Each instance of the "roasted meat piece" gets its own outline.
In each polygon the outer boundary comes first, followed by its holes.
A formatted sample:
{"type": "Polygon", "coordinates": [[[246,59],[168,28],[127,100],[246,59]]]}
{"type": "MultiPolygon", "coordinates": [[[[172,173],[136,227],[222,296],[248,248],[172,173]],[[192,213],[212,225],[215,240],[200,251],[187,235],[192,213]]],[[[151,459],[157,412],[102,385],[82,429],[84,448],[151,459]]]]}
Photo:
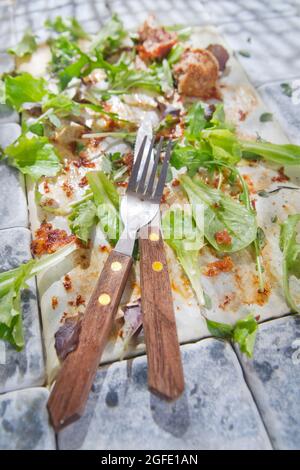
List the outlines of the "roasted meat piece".
{"type": "Polygon", "coordinates": [[[139,55],[141,59],[146,61],[148,60],[161,59],[167,56],[173,46],[177,41],[177,37],[176,33],[166,31],[164,28],[157,25],[153,16],[150,16],[145,22],[139,31],[139,38],[140,44],[138,45],[138,49],[139,55]]]}
{"type": "Polygon", "coordinates": [[[199,97],[203,99],[208,99],[216,96],[216,89],[219,72],[219,65],[217,60],[211,52],[205,49],[194,49],[188,48],[183,53],[180,60],[173,68],[174,75],[178,82],[178,89],[179,93],[188,96],[192,96],[199,97]]]}

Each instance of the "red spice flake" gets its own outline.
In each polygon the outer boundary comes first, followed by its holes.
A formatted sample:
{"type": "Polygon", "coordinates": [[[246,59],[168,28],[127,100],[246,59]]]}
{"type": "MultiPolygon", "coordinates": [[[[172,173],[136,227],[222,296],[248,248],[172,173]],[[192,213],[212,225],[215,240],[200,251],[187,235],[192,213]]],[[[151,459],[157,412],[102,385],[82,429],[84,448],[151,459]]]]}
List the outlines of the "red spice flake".
{"type": "Polygon", "coordinates": [[[68,198],[70,198],[73,194],[74,189],[71,184],[67,183],[69,182],[64,182],[62,186],[62,188],[68,198]]]}
{"type": "Polygon", "coordinates": [[[239,120],[241,121],[245,121],[246,118],[248,113],[244,112],[243,110],[239,110],[238,112],[239,116],[239,120]]]}
{"type": "Polygon", "coordinates": [[[234,297],[234,294],[230,294],[232,295],[225,295],[223,302],[219,304],[219,308],[224,309],[225,309],[226,306],[231,302],[234,297]]]}
{"type": "Polygon", "coordinates": [[[180,181],[177,179],[176,179],[172,181],[172,186],[175,187],[179,186],[180,185],[180,181]]]}
{"type": "Polygon", "coordinates": [[[68,274],[64,276],[64,280],[63,282],[64,288],[68,291],[72,289],[72,282],[70,277],[68,274]]]}
{"type": "Polygon", "coordinates": [[[44,191],[46,194],[50,192],[49,184],[47,180],[45,180],[43,184],[44,191]]]}
{"type": "Polygon", "coordinates": [[[51,303],[52,304],[52,308],[53,310],[56,309],[57,305],[58,307],[58,299],[55,295],[54,297],[53,295],[51,303]]]}
{"type": "Polygon", "coordinates": [[[252,199],[254,200],[251,200],[251,204],[254,210],[256,210],[256,204],[257,200],[256,199],[252,199]]]}
{"type": "Polygon", "coordinates": [[[258,316],[255,316],[255,320],[258,321],[260,320],[260,315],[256,315],[258,316]]]}
{"type": "Polygon", "coordinates": [[[31,249],[33,254],[39,256],[43,254],[50,254],[55,252],[59,248],[74,241],[76,236],[72,235],[68,235],[66,231],[58,229],[53,229],[52,224],[48,223],[45,220],[37,231],[36,229],[35,236],[36,237],[31,243],[31,249]]]}
{"type": "Polygon", "coordinates": [[[284,167],[280,167],[278,171],[278,175],[277,177],[273,177],[272,180],[274,182],[286,182],[290,180],[290,178],[286,175],[285,175],[284,171],[284,167]]]}
{"type": "Polygon", "coordinates": [[[249,175],[243,175],[243,178],[247,185],[250,193],[256,193],[256,191],[254,187],[254,184],[252,180],[249,175]]]}
{"type": "Polygon", "coordinates": [[[218,275],[222,272],[231,272],[234,266],[232,259],[228,256],[225,256],[223,259],[212,262],[207,265],[205,270],[203,274],[208,277],[213,277],[218,275]]]}
{"type": "Polygon", "coordinates": [[[108,246],[106,245],[100,245],[99,247],[99,251],[103,253],[109,253],[109,251],[110,251],[108,246]]]}
{"type": "Polygon", "coordinates": [[[79,183],[79,187],[83,188],[84,187],[87,185],[88,185],[88,181],[86,176],[83,176],[80,181],[79,183]]]}
{"type": "Polygon", "coordinates": [[[78,294],[75,300],[76,301],[70,301],[67,303],[71,306],[74,306],[79,307],[81,305],[85,305],[85,299],[79,294],[78,294]]]}
{"type": "Polygon", "coordinates": [[[87,168],[95,168],[95,163],[88,160],[86,157],[81,156],[80,155],[79,160],[73,162],[73,165],[78,168],[82,167],[87,168]]]}
{"type": "Polygon", "coordinates": [[[216,232],[214,236],[216,241],[219,245],[225,245],[227,246],[231,244],[232,242],[232,241],[231,237],[226,229],[225,229],[222,231],[216,232]]]}
{"type": "Polygon", "coordinates": [[[120,181],[115,184],[119,187],[126,187],[128,186],[128,182],[124,181],[120,181]]]}

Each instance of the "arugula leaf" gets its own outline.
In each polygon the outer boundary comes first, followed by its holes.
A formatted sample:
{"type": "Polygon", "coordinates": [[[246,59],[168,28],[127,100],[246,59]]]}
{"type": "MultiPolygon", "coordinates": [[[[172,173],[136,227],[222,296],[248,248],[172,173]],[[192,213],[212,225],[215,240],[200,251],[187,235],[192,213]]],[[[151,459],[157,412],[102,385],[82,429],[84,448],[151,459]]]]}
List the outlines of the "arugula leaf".
{"type": "Polygon", "coordinates": [[[12,144],[5,148],[5,156],[7,156],[9,164],[19,169],[24,174],[28,174],[35,180],[43,176],[55,176],[61,168],[60,159],[54,146],[50,143],[46,137],[39,137],[35,135],[21,134],[21,136],[12,144]]]}
{"type": "Polygon", "coordinates": [[[265,160],[272,161],[281,165],[300,165],[300,146],[295,145],[291,144],[273,144],[268,142],[250,141],[240,141],[242,152],[248,152],[262,156],[265,160]]]}
{"type": "Polygon", "coordinates": [[[243,249],[247,247],[256,239],[257,233],[257,224],[254,211],[226,195],[220,190],[211,188],[200,181],[194,182],[186,175],[182,175],[179,179],[188,196],[191,205],[194,211],[200,206],[204,204],[205,208],[204,215],[204,235],[209,242],[217,251],[226,252],[235,252],[243,249]],[[231,239],[230,244],[221,244],[217,243],[216,236],[217,233],[222,233],[226,230],[231,239]]]}
{"type": "Polygon", "coordinates": [[[91,200],[87,200],[75,206],[69,218],[70,223],[70,227],[73,233],[81,240],[86,243],[87,243],[90,238],[90,234],[92,229],[96,224],[98,220],[97,217],[97,211],[95,203],[91,200]]]}
{"type": "Polygon", "coordinates": [[[213,336],[229,340],[238,343],[240,348],[241,352],[245,353],[248,357],[252,357],[253,355],[254,346],[258,327],[258,325],[255,319],[252,314],[250,314],[242,319],[237,321],[234,325],[225,324],[206,319],[207,326],[210,332],[213,336]]]}
{"type": "Polygon", "coordinates": [[[47,93],[46,83],[44,79],[40,78],[34,78],[31,74],[27,73],[23,73],[19,75],[14,77],[7,75],[4,80],[5,85],[5,89],[6,103],[8,104],[18,111],[21,111],[24,103],[40,102],[47,93]]]}
{"type": "Polygon", "coordinates": [[[122,228],[122,223],[119,214],[119,195],[114,185],[103,171],[97,171],[95,172],[90,172],[86,175],[91,189],[93,193],[94,201],[96,208],[96,212],[103,232],[113,246],[118,241],[122,228]]]}
{"type": "Polygon", "coordinates": [[[70,81],[74,78],[79,78],[83,73],[84,68],[89,64],[90,64],[90,60],[89,59],[85,54],[81,54],[78,59],[78,60],[72,63],[59,72],[58,77],[59,75],[59,80],[61,89],[64,90],[70,81]]]}
{"type": "Polygon", "coordinates": [[[101,29],[91,47],[91,51],[95,53],[99,53],[99,52],[105,56],[114,52],[120,48],[124,39],[127,35],[122,22],[116,14],[113,14],[110,20],[101,29]]]}
{"type": "Polygon", "coordinates": [[[209,144],[211,148],[212,154],[215,160],[231,164],[233,165],[240,161],[242,154],[240,144],[237,138],[234,133],[227,129],[213,129],[211,130],[207,129],[202,132],[202,138],[209,144]]]}
{"type": "Polygon", "coordinates": [[[192,29],[193,28],[178,24],[173,24],[175,25],[168,25],[163,28],[167,31],[174,32],[178,33],[177,34],[177,36],[180,41],[186,41],[190,36],[192,32],[192,29]]]}
{"type": "Polygon", "coordinates": [[[36,274],[57,264],[76,249],[76,245],[73,243],[66,246],[54,253],[37,260],[31,260],[24,264],[7,272],[0,273],[0,339],[7,341],[19,352],[24,346],[24,337],[22,323],[21,300],[21,293],[22,289],[26,288],[26,283],[28,279],[36,274]]]}
{"type": "Polygon", "coordinates": [[[204,246],[203,233],[198,228],[190,214],[179,208],[166,211],[162,220],[162,226],[164,239],[174,251],[180,263],[191,283],[200,305],[205,305],[204,295],[201,283],[201,272],[199,262],[199,250],[204,246]]]}
{"type": "Polygon", "coordinates": [[[197,102],[191,106],[186,116],[185,121],[186,126],[185,131],[185,137],[191,142],[199,140],[201,136],[201,131],[207,127],[207,121],[205,115],[205,109],[201,102],[197,102]]]}
{"type": "Polygon", "coordinates": [[[178,62],[181,56],[184,51],[184,47],[180,44],[177,44],[173,46],[167,58],[169,65],[171,66],[178,62]]]}
{"type": "Polygon", "coordinates": [[[78,21],[74,18],[62,18],[61,16],[57,16],[54,20],[47,19],[45,22],[45,27],[49,29],[53,30],[59,33],[69,33],[72,39],[88,39],[89,36],[84,30],[78,21]]]}
{"type": "Polygon", "coordinates": [[[287,303],[293,312],[300,313],[300,306],[296,304],[295,300],[293,298],[290,288],[290,277],[293,276],[300,280],[300,243],[296,241],[297,233],[297,226],[300,221],[300,214],[296,214],[294,215],[289,215],[287,219],[281,224],[280,241],[280,248],[283,253],[283,284],[284,292],[287,303]]]}
{"type": "Polygon", "coordinates": [[[196,147],[192,145],[185,145],[183,146],[177,143],[173,148],[170,163],[174,168],[179,169],[183,167],[186,167],[190,176],[193,176],[197,171],[199,167],[204,166],[205,163],[211,160],[211,155],[203,149],[196,147]]]}
{"type": "Polygon", "coordinates": [[[160,66],[160,64],[153,64],[151,68],[155,71],[158,80],[162,91],[166,94],[171,94],[174,88],[172,72],[169,63],[165,58],[160,66]]]}
{"type": "Polygon", "coordinates": [[[19,43],[14,47],[9,49],[8,50],[9,53],[21,58],[25,56],[31,55],[32,53],[36,51],[37,47],[36,37],[35,36],[30,29],[27,29],[23,37],[19,43]]]}

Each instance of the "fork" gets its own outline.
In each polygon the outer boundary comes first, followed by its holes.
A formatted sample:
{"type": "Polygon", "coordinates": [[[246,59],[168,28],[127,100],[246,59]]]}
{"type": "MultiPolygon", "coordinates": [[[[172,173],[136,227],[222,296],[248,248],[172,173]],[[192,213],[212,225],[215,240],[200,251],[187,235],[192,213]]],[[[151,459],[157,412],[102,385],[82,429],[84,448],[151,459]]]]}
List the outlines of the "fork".
{"type": "Polygon", "coordinates": [[[160,150],[156,154],[155,161],[148,176],[149,163],[154,147],[154,140],[152,139],[146,159],[143,158],[147,139],[146,135],[140,148],[130,176],[125,196],[121,200],[120,213],[124,228],[120,238],[114,249],[110,252],[87,306],[82,322],[78,345],[76,350],[70,353],[65,360],[50,395],[47,406],[53,426],[56,431],[79,418],[84,411],[90,390],[105,346],[129,275],[133,260],[132,254],[138,230],[152,220],[158,212],[159,205],[166,179],[171,150],[170,142],[167,148],[159,177],[156,179],[158,163],[160,158],[160,150]],[[145,159],[145,162],[141,173],[141,164],[145,159]]]}

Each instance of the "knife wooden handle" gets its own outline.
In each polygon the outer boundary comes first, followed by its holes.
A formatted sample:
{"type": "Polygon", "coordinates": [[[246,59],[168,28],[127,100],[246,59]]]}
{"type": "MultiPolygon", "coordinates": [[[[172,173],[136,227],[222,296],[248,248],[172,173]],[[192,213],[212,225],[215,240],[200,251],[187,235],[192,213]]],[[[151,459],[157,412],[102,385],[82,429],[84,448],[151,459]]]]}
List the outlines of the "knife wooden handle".
{"type": "Polygon", "coordinates": [[[121,299],[132,264],[132,258],[113,250],[109,255],[89,301],[82,322],[78,345],[77,349],[69,354],[63,364],[47,404],[52,423],[56,431],[80,417],[83,412],[99,363],[104,348],[113,325],[113,321],[121,299]]]}
{"type": "Polygon", "coordinates": [[[170,282],[163,241],[159,229],[152,228],[148,235],[148,226],[141,228],[139,242],[140,246],[141,296],[146,349],[148,361],[148,385],[151,390],[170,400],[175,399],[181,395],[184,389],[184,378],[176,326],[170,282]]]}

